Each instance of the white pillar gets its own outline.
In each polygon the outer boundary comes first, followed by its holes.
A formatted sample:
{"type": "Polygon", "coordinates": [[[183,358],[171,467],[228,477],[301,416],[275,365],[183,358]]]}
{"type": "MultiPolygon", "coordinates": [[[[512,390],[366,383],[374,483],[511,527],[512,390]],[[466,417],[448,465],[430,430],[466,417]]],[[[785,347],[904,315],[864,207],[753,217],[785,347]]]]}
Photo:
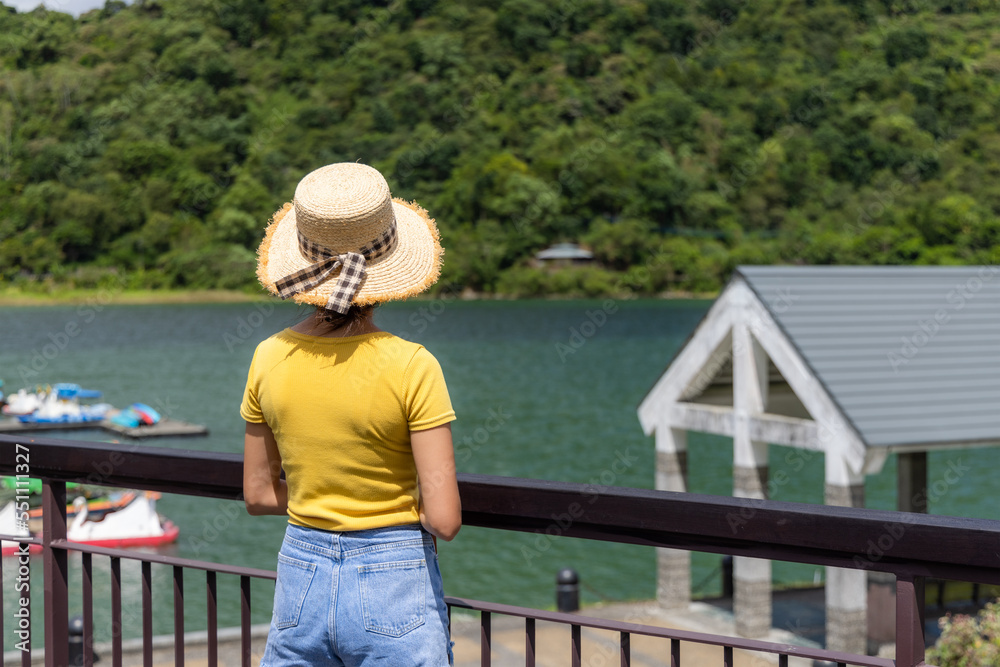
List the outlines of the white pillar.
{"type": "MultiPolygon", "coordinates": [[[[663,425],[656,429],[656,490],[687,492],[688,488],[687,475],[687,430],[676,429],[663,425]]],[[[690,552],[686,550],[662,548],[657,548],[658,567],[657,576],[657,601],[665,608],[687,610],[691,601],[691,579],[690,552]]]]}
{"type": "MultiPolygon", "coordinates": [[[[748,419],[765,411],[768,394],[768,359],[751,335],[745,323],[739,322],[733,329],[734,462],[733,469],[733,493],[735,497],[753,500],[767,499],[768,467],[768,443],[751,440],[748,419]]],[[[734,612],[737,634],[746,637],[763,637],[770,631],[772,622],[771,561],[737,556],[734,560],[734,612]]]]}
{"type": "MultiPolygon", "coordinates": [[[[826,646],[830,650],[866,655],[868,647],[867,594],[867,574],[865,570],[826,567],[826,646]]],[[[826,478],[825,501],[827,505],[847,507],[864,507],[864,473],[851,471],[842,455],[827,451],[825,459],[826,478]]]]}

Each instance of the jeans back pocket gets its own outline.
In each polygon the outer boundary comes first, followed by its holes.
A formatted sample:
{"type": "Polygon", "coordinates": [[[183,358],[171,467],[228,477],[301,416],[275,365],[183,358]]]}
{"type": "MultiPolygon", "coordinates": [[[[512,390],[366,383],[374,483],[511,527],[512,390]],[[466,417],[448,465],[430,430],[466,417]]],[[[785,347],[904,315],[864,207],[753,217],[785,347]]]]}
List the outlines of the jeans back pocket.
{"type": "Polygon", "coordinates": [[[274,599],[273,620],[276,628],[280,629],[297,626],[306,595],[316,571],[316,564],[294,559],[279,552],[277,567],[277,582],[274,599]]]}
{"type": "Polygon", "coordinates": [[[398,638],[425,623],[425,583],[427,579],[427,567],[424,559],[357,566],[364,624],[367,631],[398,638]]]}

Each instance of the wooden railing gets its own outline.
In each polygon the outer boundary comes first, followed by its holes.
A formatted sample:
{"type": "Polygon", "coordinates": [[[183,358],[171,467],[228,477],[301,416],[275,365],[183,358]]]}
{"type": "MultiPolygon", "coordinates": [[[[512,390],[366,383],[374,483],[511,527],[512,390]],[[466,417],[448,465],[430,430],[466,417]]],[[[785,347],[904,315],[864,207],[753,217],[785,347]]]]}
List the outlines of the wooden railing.
{"type": "MultiPolygon", "coordinates": [[[[553,517],[572,516],[558,521],[561,536],[886,572],[896,576],[896,660],[601,620],[476,601],[449,599],[451,606],[479,610],[483,626],[482,664],[490,665],[489,628],[493,613],[525,617],[526,647],[534,647],[534,619],[563,622],[573,627],[570,663],[580,665],[579,627],[603,628],[621,633],[621,664],[628,664],[629,635],[640,634],[670,639],[673,667],[680,667],[679,641],[724,646],[724,664],[731,665],[734,649],[776,654],[783,665],[792,656],[870,667],[917,667],[924,664],[923,581],[927,577],[1000,585],[1000,522],[771,501],[754,501],[751,513],[744,499],[478,475],[460,475],[464,524],[503,530],[543,532],[555,525],[553,517]],[[741,516],[740,530],[734,534],[726,517],[741,516]],[[870,544],[886,546],[877,558],[870,558],[870,544]]],[[[49,439],[0,436],[0,474],[16,473],[15,446],[29,449],[31,477],[43,479],[44,526],[41,540],[19,540],[41,545],[44,565],[45,664],[55,666],[67,665],[68,611],[67,557],[70,550],[83,552],[85,646],[93,642],[89,566],[92,554],[111,558],[113,574],[122,558],[143,562],[143,651],[151,657],[152,625],[148,591],[148,567],[157,562],[174,568],[176,664],[183,665],[183,629],[184,570],[205,570],[210,613],[214,614],[215,573],[240,576],[243,664],[250,665],[250,578],[274,579],[273,572],[77,544],[66,541],[65,482],[81,482],[234,500],[241,499],[242,459],[239,455],[49,439]]],[[[120,622],[120,580],[112,578],[113,622],[120,622]]],[[[120,665],[120,636],[112,662],[120,665]]],[[[533,650],[526,650],[526,664],[533,665],[533,650]]],[[[10,619],[12,610],[2,609],[0,618],[10,619]]],[[[22,665],[30,664],[30,651],[24,654],[22,665]]],[[[92,664],[88,648],[84,664],[92,664]]],[[[214,630],[210,619],[210,647],[214,630]]]]}

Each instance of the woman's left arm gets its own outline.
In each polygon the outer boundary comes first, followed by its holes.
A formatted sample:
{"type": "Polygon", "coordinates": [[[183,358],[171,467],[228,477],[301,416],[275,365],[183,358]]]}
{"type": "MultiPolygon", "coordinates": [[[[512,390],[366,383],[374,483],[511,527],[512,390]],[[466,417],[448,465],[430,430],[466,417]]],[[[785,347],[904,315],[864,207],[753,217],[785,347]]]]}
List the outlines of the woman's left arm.
{"type": "Polygon", "coordinates": [[[411,432],[411,443],[417,472],[421,503],[420,512],[420,522],[429,533],[446,541],[452,540],[461,528],[461,502],[458,489],[450,423],[429,429],[411,432]]]}
{"type": "Polygon", "coordinates": [[[273,432],[267,423],[257,423],[247,422],[245,434],[243,480],[243,494],[248,513],[252,515],[287,515],[287,484],[281,477],[281,458],[273,432]]]}

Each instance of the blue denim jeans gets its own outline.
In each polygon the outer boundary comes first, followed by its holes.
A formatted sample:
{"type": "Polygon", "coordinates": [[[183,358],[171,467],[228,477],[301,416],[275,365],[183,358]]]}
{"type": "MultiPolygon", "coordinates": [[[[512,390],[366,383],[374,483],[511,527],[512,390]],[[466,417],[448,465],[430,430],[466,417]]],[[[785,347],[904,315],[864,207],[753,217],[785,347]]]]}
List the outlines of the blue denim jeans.
{"type": "Polygon", "coordinates": [[[368,667],[376,664],[387,667],[444,667],[453,663],[441,574],[431,537],[419,524],[349,532],[327,532],[289,524],[278,558],[273,615],[261,667],[308,666],[368,667]]]}

